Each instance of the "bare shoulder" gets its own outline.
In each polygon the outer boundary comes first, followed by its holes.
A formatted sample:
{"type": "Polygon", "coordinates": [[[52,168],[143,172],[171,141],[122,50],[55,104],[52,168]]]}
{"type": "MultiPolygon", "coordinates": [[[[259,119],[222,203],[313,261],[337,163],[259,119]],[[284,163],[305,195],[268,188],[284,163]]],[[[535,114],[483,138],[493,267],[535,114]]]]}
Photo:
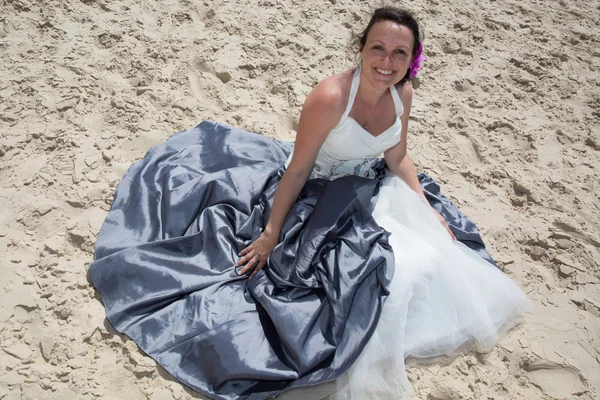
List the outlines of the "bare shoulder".
{"type": "Polygon", "coordinates": [[[406,109],[410,109],[410,108],[412,104],[413,92],[413,88],[411,84],[407,83],[400,85],[396,85],[396,89],[401,100],[403,104],[403,105],[406,109]]]}
{"type": "Polygon", "coordinates": [[[345,110],[349,88],[347,73],[342,73],[324,79],[310,92],[305,101],[300,116],[297,129],[296,140],[292,159],[288,167],[288,171],[299,171],[308,174],[313,165],[319,150],[330,132],[338,123],[345,110]]]}
{"type": "Polygon", "coordinates": [[[310,93],[306,99],[310,104],[336,114],[339,112],[340,116],[344,111],[347,104],[353,73],[352,69],[323,79],[310,93]]]}

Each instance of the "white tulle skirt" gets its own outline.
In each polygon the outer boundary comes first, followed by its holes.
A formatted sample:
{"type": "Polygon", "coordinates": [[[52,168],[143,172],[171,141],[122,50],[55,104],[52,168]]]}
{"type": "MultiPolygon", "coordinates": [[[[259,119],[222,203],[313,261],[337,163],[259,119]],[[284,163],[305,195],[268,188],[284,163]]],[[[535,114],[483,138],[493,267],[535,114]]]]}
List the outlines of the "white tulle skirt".
{"type": "Polygon", "coordinates": [[[389,175],[384,179],[374,212],[374,219],[391,234],[390,241],[395,257],[395,271],[376,331],[361,355],[346,375],[338,380],[335,399],[407,399],[411,397],[412,390],[406,374],[404,361],[407,357],[426,358],[451,354],[469,342],[475,343],[479,352],[489,351],[503,333],[514,326],[529,306],[526,296],[508,276],[481,258],[462,243],[453,241],[426,202],[398,177],[389,175]]]}

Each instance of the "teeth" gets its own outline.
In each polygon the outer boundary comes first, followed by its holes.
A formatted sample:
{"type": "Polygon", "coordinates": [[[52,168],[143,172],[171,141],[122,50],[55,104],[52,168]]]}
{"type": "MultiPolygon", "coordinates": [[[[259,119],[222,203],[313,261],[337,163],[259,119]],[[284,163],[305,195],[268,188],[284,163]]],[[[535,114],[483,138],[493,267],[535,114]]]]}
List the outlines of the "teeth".
{"type": "Polygon", "coordinates": [[[393,73],[393,71],[388,71],[375,68],[377,72],[382,74],[385,75],[389,75],[393,73]]]}

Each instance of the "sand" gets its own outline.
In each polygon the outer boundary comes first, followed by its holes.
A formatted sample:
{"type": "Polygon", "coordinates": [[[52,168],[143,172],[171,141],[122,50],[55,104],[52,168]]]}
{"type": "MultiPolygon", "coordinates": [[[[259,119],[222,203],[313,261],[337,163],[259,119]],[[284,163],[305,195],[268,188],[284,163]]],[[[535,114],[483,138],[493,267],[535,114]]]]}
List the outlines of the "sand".
{"type": "MultiPolygon", "coordinates": [[[[202,398],[177,382],[106,323],[103,307],[87,277],[95,240],[110,204],[115,186],[131,163],[176,131],[190,128],[205,118],[220,121],[279,139],[292,140],[300,109],[307,92],[322,78],[353,66],[345,51],[351,34],[363,28],[374,5],[346,0],[312,1],[289,0],[217,1],[0,0],[0,8],[0,378],[0,399],[185,399],[202,398]]],[[[419,169],[432,174],[443,186],[443,190],[480,226],[491,253],[533,300],[533,311],[488,354],[467,353],[446,361],[408,366],[417,399],[600,399],[600,1],[536,1],[419,0],[407,3],[424,22],[427,61],[418,82],[409,129],[409,151],[419,169]]],[[[281,397],[320,398],[332,385],[281,397]]]]}

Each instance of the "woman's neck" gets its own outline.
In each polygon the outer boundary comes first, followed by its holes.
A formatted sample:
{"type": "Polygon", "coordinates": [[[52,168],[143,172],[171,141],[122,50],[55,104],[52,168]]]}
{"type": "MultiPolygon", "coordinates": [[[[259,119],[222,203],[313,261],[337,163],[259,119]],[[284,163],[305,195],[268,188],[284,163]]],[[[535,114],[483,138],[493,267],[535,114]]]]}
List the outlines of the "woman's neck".
{"type": "Polygon", "coordinates": [[[360,77],[359,86],[357,91],[357,95],[362,103],[373,107],[378,104],[388,88],[383,88],[377,87],[371,84],[365,76],[362,70],[360,72],[360,77]]]}

